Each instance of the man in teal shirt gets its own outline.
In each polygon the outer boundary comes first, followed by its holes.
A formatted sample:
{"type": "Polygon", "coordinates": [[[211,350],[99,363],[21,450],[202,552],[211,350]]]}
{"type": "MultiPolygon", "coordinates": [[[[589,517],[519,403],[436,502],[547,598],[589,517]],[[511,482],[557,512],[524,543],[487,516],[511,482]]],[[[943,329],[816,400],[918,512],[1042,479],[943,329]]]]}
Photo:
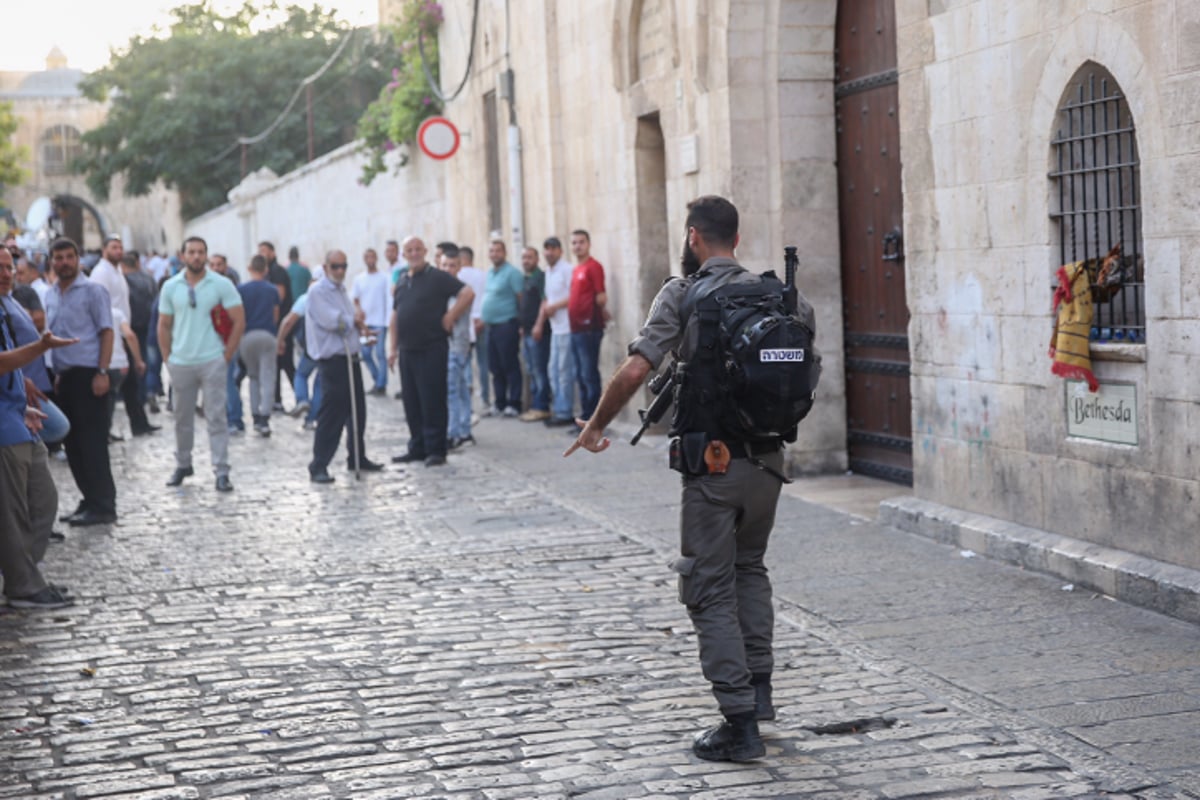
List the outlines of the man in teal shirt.
{"type": "Polygon", "coordinates": [[[176,453],[177,467],[166,485],[176,487],[193,474],[192,454],[196,397],[201,388],[217,491],[228,492],[234,489],[229,479],[228,446],[229,436],[226,413],[226,373],[228,363],[235,357],[246,323],[241,297],[231,280],[206,269],[207,247],[205,240],[191,236],[183,243],[185,269],[164,283],[160,295],[157,334],[163,361],[167,364],[174,394],[176,453]],[[222,305],[233,323],[225,342],[214,326],[213,310],[222,305]]]}
{"type": "Polygon", "coordinates": [[[299,256],[299,250],[295,245],[288,250],[289,264],[286,269],[290,280],[293,298],[297,300],[307,292],[312,279],[312,274],[309,268],[300,263],[299,256]]]}
{"type": "Polygon", "coordinates": [[[488,271],[481,313],[487,332],[488,362],[492,378],[497,413],[510,417],[519,416],[521,408],[522,376],[519,358],[520,338],[518,316],[519,302],[524,286],[524,273],[506,261],[506,246],[501,240],[493,240],[489,247],[489,259],[494,266],[488,271]]]}

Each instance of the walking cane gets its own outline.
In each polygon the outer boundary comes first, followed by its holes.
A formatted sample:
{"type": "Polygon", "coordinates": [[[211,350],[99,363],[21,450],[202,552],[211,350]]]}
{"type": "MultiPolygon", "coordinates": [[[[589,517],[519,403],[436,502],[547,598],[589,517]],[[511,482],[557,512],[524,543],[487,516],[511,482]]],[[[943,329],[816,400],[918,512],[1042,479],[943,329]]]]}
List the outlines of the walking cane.
{"type": "Polygon", "coordinates": [[[351,406],[352,435],[353,440],[351,444],[354,456],[354,472],[356,481],[360,481],[361,447],[360,449],[361,439],[359,432],[357,409],[357,400],[353,370],[353,360],[349,344],[343,335],[343,344],[347,359],[347,365],[351,406]]]}

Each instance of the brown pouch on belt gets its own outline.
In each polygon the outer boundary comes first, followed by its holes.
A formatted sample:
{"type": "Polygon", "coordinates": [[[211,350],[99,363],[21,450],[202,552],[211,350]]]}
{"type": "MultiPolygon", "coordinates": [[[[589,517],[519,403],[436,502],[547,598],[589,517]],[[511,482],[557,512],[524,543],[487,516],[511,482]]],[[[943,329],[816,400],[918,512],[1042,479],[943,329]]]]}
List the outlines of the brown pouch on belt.
{"type": "Polygon", "coordinates": [[[714,440],[708,443],[704,453],[704,460],[709,474],[726,474],[731,458],[729,449],[722,441],[714,440]]]}

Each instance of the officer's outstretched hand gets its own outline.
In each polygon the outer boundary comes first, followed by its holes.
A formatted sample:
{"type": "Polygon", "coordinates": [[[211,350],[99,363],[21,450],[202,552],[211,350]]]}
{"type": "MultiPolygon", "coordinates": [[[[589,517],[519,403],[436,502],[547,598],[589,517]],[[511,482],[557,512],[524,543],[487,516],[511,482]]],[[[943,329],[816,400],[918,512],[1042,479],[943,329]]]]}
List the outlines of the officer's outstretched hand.
{"type": "Polygon", "coordinates": [[[582,429],[579,435],[572,445],[563,453],[564,457],[568,457],[578,449],[583,448],[594,453],[602,452],[610,446],[611,440],[603,435],[603,430],[596,430],[583,420],[577,418],[576,422],[582,429]]]}

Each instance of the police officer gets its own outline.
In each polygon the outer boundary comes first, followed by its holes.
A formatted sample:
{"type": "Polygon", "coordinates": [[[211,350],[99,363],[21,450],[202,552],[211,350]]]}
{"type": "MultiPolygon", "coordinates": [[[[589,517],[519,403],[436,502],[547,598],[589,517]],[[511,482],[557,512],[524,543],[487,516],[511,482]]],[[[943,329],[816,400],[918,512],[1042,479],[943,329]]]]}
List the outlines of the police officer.
{"type": "MultiPolygon", "coordinates": [[[[722,429],[721,420],[689,398],[685,383],[671,434],[697,442],[706,454],[714,442],[722,442],[704,475],[690,474],[684,465],[681,523],[681,556],[671,566],[679,575],[680,600],[685,604],[697,632],[701,665],[725,719],[722,724],[696,735],[692,751],[702,759],[718,761],[750,761],[766,754],[757,721],[774,719],[771,691],[773,620],[772,591],[764,560],[783,477],[782,441],[738,442],[722,429]]],[[[642,330],[629,346],[629,355],[606,388],[595,411],[565,456],[582,447],[598,454],[610,445],[602,432],[669,352],[677,353],[681,362],[693,360],[698,340],[698,326],[685,319],[684,298],[700,270],[714,286],[759,280],[736,262],[733,252],[738,243],[738,211],[726,198],[705,195],[689,203],[682,262],[684,277],[671,280],[660,290],[642,330]]],[[[804,323],[813,326],[811,305],[799,303],[804,323]]]]}

